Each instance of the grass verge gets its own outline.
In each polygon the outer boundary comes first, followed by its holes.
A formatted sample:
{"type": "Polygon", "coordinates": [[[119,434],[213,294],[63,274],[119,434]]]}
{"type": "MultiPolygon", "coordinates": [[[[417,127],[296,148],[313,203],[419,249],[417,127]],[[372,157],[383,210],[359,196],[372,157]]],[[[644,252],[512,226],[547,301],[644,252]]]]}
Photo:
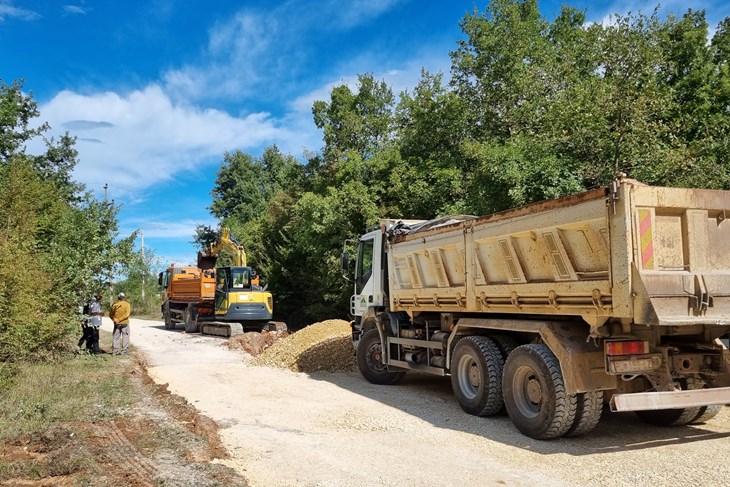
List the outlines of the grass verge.
{"type": "MultiPolygon", "coordinates": [[[[183,399],[170,393],[165,386],[155,385],[147,376],[141,356],[134,354],[125,356],[79,354],[54,363],[32,364],[14,364],[12,375],[6,365],[0,373],[0,485],[53,486],[190,486],[247,485],[245,480],[213,460],[226,456],[213,421],[201,415],[183,399]]],[[[108,333],[102,339],[102,343],[109,343],[108,333]]]]}

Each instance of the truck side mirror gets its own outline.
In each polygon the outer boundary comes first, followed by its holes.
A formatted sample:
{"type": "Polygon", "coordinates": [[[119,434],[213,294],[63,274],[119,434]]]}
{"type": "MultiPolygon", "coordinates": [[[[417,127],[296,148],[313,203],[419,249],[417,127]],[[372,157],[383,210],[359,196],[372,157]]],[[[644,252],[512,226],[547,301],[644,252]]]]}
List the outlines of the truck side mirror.
{"type": "Polygon", "coordinates": [[[353,282],[352,281],[351,277],[347,274],[349,274],[349,255],[345,250],[341,255],[341,269],[342,277],[351,282],[353,282]]]}
{"type": "Polygon", "coordinates": [[[161,287],[163,285],[162,281],[163,277],[163,273],[161,271],[158,275],[158,283],[161,287]]]}

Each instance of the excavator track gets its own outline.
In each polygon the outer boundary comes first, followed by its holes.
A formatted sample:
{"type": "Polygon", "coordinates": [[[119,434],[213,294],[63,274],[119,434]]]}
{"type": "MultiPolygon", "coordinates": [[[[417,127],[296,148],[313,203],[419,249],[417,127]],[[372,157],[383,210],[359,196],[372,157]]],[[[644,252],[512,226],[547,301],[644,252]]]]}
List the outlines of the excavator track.
{"type": "Polygon", "coordinates": [[[227,337],[231,337],[243,334],[243,329],[241,323],[208,322],[201,322],[201,333],[209,335],[213,335],[227,337]]]}

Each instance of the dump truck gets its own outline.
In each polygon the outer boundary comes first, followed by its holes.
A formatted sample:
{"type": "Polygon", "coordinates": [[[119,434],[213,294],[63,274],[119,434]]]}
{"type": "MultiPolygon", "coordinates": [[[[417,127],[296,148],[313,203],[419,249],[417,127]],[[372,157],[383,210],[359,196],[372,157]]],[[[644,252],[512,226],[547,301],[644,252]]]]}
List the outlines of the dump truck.
{"type": "Polygon", "coordinates": [[[230,337],[240,334],[245,330],[260,331],[286,331],[285,323],[272,321],[273,313],[273,295],[260,285],[260,279],[255,270],[248,266],[245,250],[228,229],[224,228],[218,241],[204,252],[199,252],[197,267],[175,267],[174,264],[164,272],[159,274],[159,284],[164,288],[163,303],[161,308],[166,328],[171,329],[178,323],[183,323],[186,331],[230,337]],[[230,255],[234,265],[215,267],[219,254],[225,251],[230,255]]]}
{"type": "MultiPolygon", "coordinates": [[[[382,220],[379,227],[358,238],[351,306],[352,338],[360,373],[374,384],[395,384],[408,370],[449,377],[456,400],[465,412],[486,417],[506,410],[514,426],[525,435],[539,440],[587,434],[598,424],[606,402],[611,411],[633,411],[644,421],[659,425],[683,425],[704,422],[715,416],[724,404],[730,404],[730,355],[723,342],[730,330],[730,191],[654,187],[623,177],[603,188],[481,217],[457,215],[429,221],[382,220]]],[[[342,252],[342,271],[349,269],[349,254],[342,252]]]]}
{"type": "Polygon", "coordinates": [[[199,328],[197,320],[198,315],[202,310],[204,314],[212,314],[215,296],[215,271],[210,269],[205,270],[195,266],[177,266],[173,263],[168,269],[158,275],[158,283],[163,289],[163,294],[161,310],[166,329],[174,329],[177,324],[183,324],[185,331],[189,333],[198,332],[199,328]]]}

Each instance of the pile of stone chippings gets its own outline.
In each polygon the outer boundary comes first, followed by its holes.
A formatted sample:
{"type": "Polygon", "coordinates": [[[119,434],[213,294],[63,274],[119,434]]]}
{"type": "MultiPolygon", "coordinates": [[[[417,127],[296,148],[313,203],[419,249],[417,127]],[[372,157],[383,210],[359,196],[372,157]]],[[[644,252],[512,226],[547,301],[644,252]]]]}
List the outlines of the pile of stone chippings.
{"type": "Polygon", "coordinates": [[[351,331],[349,323],[343,320],[327,320],[309,326],[288,336],[278,340],[252,361],[252,365],[285,368],[295,371],[309,373],[320,371],[333,372],[351,371],[356,369],[356,365],[351,338],[351,331]]]}
{"type": "Polygon", "coordinates": [[[247,332],[228,339],[227,346],[231,349],[238,350],[242,350],[253,356],[257,356],[272,345],[278,340],[287,336],[287,332],[274,332],[265,331],[261,332],[247,332]]]}

